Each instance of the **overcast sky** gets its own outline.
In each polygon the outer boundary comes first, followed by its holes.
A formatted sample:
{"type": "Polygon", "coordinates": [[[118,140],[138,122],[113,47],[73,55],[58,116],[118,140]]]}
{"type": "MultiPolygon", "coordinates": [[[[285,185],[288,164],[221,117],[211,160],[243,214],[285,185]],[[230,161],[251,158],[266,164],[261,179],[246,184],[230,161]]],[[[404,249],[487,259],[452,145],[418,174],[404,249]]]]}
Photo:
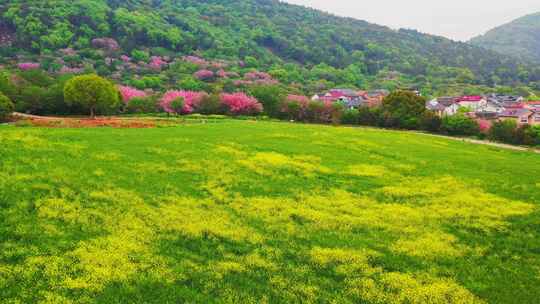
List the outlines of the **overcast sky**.
{"type": "Polygon", "coordinates": [[[367,0],[283,0],[286,2],[308,6],[343,16],[353,17],[393,28],[407,28],[416,29],[422,32],[444,36],[452,39],[465,41],[477,35],[482,34],[492,28],[511,21],[519,17],[533,13],[540,12],[540,0],[367,0]]]}

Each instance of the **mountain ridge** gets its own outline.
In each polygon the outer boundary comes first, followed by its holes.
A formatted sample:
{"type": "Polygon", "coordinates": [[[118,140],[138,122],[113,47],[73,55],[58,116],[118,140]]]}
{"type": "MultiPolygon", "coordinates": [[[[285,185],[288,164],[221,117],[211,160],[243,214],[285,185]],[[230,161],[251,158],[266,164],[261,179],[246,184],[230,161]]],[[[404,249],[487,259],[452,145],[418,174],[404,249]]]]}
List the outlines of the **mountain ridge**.
{"type": "Polygon", "coordinates": [[[482,47],[496,51],[500,53],[531,61],[538,63],[540,62],[540,12],[536,12],[519,18],[507,23],[494,28],[482,35],[472,38],[469,42],[474,45],[482,47]]]}
{"type": "Polygon", "coordinates": [[[314,9],[275,0],[210,0],[206,1],[176,0],[151,1],[145,0],[79,0],[73,1],[57,0],[44,2],[33,0],[14,0],[0,6],[4,26],[15,30],[12,53],[23,51],[31,53],[46,53],[68,47],[79,49],[88,49],[93,38],[110,37],[117,39],[122,51],[128,53],[139,48],[146,48],[156,52],[164,50],[179,54],[198,54],[210,58],[228,58],[244,60],[249,56],[257,59],[257,65],[266,67],[291,62],[309,67],[324,64],[337,68],[346,68],[352,65],[367,75],[375,75],[381,71],[398,71],[412,77],[458,77],[455,75],[473,75],[473,82],[488,85],[500,83],[511,84],[540,81],[540,67],[530,65],[525,61],[439,36],[424,34],[415,30],[405,29],[394,30],[388,27],[348,17],[341,17],[314,9]],[[527,69],[526,77],[520,77],[519,70],[527,69]]]}

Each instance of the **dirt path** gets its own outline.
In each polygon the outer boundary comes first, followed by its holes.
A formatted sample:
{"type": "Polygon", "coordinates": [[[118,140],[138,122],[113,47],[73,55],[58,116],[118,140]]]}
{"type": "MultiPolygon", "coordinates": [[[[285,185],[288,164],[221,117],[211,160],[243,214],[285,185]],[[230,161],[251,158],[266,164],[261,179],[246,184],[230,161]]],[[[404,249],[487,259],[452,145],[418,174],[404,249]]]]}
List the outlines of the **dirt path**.
{"type": "Polygon", "coordinates": [[[476,144],[485,145],[507,149],[518,151],[525,151],[532,152],[540,154],[540,149],[529,147],[518,146],[500,143],[483,140],[477,140],[468,138],[456,137],[447,136],[420,132],[415,132],[413,133],[434,137],[443,138],[451,140],[464,142],[476,144]]]}

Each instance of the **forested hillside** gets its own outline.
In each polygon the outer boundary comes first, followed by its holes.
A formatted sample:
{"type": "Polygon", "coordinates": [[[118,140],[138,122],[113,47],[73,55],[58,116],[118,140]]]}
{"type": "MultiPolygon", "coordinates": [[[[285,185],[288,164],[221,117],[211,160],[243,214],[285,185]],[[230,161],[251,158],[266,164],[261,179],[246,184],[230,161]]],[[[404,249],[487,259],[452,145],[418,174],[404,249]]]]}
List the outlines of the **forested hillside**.
{"type": "Polygon", "coordinates": [[[354,19],[337,17],[311,9],[270,0],[210,0],[206,1],[174,0],[153,1],[149,0],[53,0],[49,1],[27,0],[12,0],[1,3],[2,56],[7,57],[17,55],[25,59],[38,54],[47,55],[68,47],[77,50],[81,59],[103,60],[106,56],[93,50],[93,40],[106,37],[114,38],[118,43],[118,48],[113,44],[114,51],[130,55],[144,50],[149,55],[197,55],[206,59],[223,59],[239,61],[244,66],[269,71],[282,82],[305,84],[315,81],[326,81],[332,85],[345,85],[358,87],[375,86],[391,88],[406,86],[420,88],[430,94],[443,88],[467,85],[520,85],[540,87],[540,68],[507,56],[466,44],[409,30],[394,30],[354,19]]]}
{"type": "Polygon", "coordinates": [[[471,43],[475,45],[484,47],[505,54],[521,58],[525,60],[540,62],[540,13],[536,13],[518,19],[494,29],[481,36],[472,39],[471,43]]]}

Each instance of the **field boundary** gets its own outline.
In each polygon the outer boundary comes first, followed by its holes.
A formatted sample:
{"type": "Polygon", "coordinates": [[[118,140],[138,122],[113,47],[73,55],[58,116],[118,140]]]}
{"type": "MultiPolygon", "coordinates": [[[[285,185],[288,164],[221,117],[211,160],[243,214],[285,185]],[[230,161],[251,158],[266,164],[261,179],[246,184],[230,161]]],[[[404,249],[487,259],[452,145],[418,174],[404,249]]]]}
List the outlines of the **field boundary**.
{"type": "Polygon", "coordinates": [[[535,148],[531,147],[518,146],[507,144],[495,142],[485,140],[471,139],[473,138],[455,137],[429,133],[421,132],[412,132],[412,133],[425,135],[428,136],[441,138],[470,143],[474,144],[491,146],[506,149],[517,151],[531,152],[535,153],[540,154],[540,149],[535,148]]]}

